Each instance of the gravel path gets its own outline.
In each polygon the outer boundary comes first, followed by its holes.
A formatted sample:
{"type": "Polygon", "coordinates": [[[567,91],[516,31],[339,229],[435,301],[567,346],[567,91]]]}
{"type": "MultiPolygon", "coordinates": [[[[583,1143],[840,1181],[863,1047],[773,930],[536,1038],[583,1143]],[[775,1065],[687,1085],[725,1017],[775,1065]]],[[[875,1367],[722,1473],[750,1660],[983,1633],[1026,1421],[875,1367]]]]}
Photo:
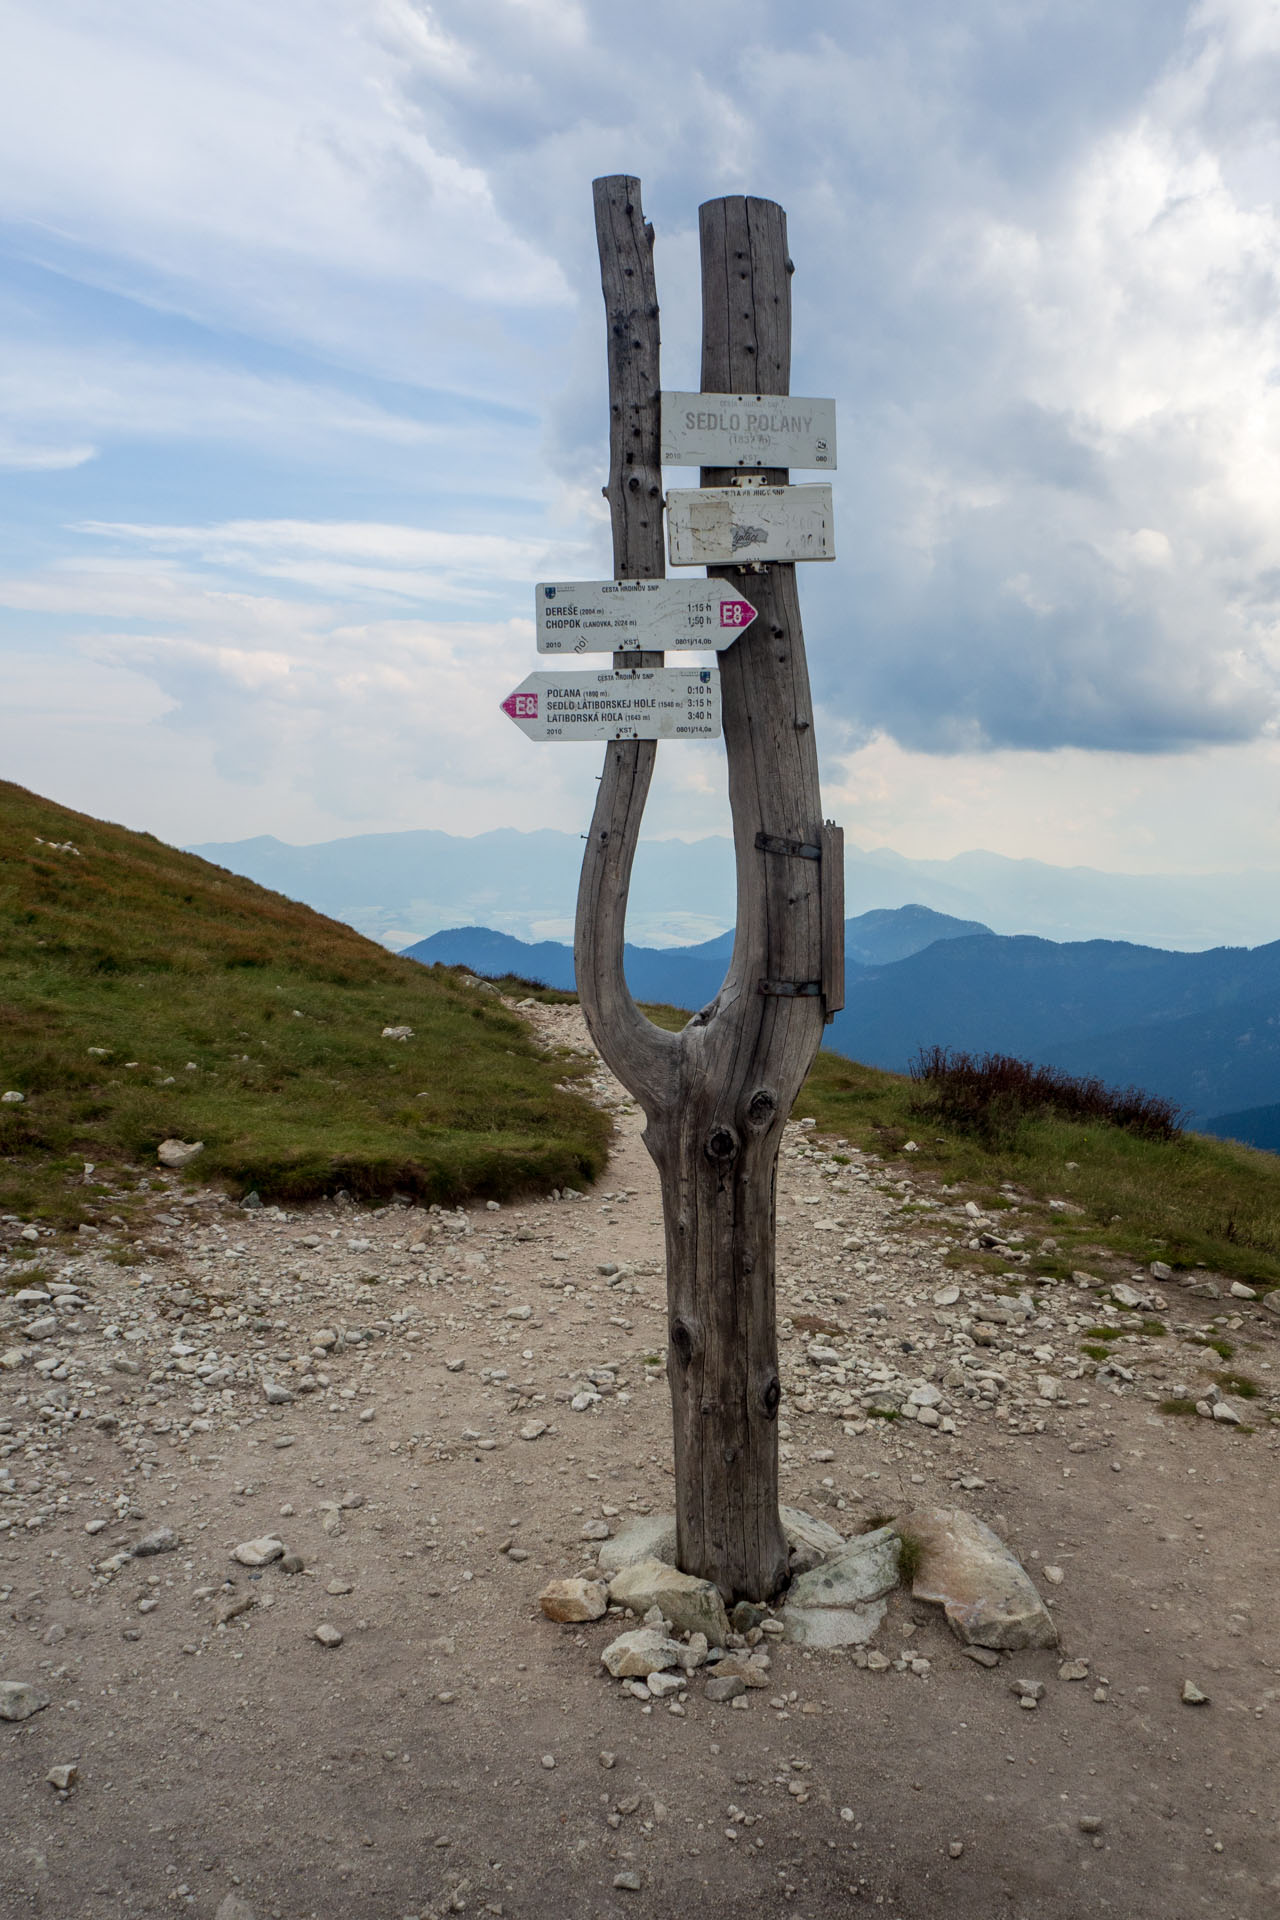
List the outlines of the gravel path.
{"type": "MultiPolygon", "coordinates": [[[[796,1125],[788,1128],[779,1184],[783,1498],[851,1534],[909,1504],[963,1505],[1009,1539],[1055,1613],[1063,1649],[975,1665],[933,1608],[897,1593],[872,1657],[771,1644],[771,1689],[713,1706],[695,1676],[686,1702],[641,1704],[598,1664],[617,1623],[552,1627],[536,1606],[548,1578],[592,1571],[600,1533],[672,1507],[659,1201],[636,1111],[602,1068],[591,1085],[618,1114],[618,1146],[601,1190],[497,1209],[246,1209],[156,1175],[149,1226],[119,1265],[120,1231],[49,1237],[0,1224],[0,1714],[37,1709],[0,1727],[0,1912],[101,1918],[190,1912],[210,1920],[406,1920],[455,1911],[528,1916],[789,1914],[1066,1920],[1087,1913],[1252,1920],[1279,1907],[1275,1463],[1280,1320],[1203,1274],[1192,1289],[1097,1258],[1076,1281],[1043,1283],[1035,1268],[1054,1216],[1029,1202],[989,1219],[954,1195],[796,1125]],[[1209,1340],[1227,1338],[1261,1391],[1216,1418],[1162,1414],[1161,1400],[1204,1397],[1221,1362],[1209,1340]],[[947,1251],[979,1242],[1004,1273],[978,1281],[945,1265],[947,1251]],[[1082,1352],[1087,1328],[1114,1329],[1103,1368],[1082,1352]],[[1034,1711],[1019,1704],[1021,1681],[1044,1685],[1034,1711]]],[[[525,1007],[548,1043],[586,1045],[576,1008],[525,1007]]]]}

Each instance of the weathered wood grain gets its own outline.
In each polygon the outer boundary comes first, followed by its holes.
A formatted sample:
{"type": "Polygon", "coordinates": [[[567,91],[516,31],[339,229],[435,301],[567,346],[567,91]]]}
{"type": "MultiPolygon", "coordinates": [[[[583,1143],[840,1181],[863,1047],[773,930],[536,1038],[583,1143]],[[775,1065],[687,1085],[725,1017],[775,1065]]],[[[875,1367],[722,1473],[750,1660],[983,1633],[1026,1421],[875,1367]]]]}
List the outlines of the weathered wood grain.
{"type": "MultiPolygon", "coordinates": [[[[717,569],[758,607],[757,621],[719,659],[738,886],[737,930],[729,968],[718,996],[677,1036],[658,1032],[635,1008],[621,974],[626,893],[654,751],[630,742],[610,745],[584,862],[575,944],[579,991],[590,1030],[603,1055],[646,1110],[646,1143],[660,1171],[664,1202],[669,1312],[668,1374],[673,1396],[679,1564],[716,1581],[728,1598],[772,1596],[787,1579],[787,1551],[778,1513],[777,1413],[780,1400],[775,1311],[775,1178],[783,1125],[819,1045],[824,1017],[824,871],[822,862],[756,841],[828,846],[822,818],[811,706],[793,564],[755,570],[717,569]]],[[[733,198],[702,208],[704,315],[702,386],[706,391],[789,391],[790,295],[784,214],[770,202],[733,198]]],[[[597,221],[610,332],[611,482],[617,578],[661,570],[661,539],[638,499],[632,512],[614,498],[619,480],[626,491],[639,462],[625,457],[648,443],[632,396],[652,366],[653,420],[657,426],[657,303],[635,289],[639,184],[626,178],[596,183],[597,221]],[[634,324],[619,328],[623,300],[634,324]],[[641,306],[652,332],[634,322],[641,306]],[[622,267],[605,257],[616,244],[622,267]]],[[[728,484],[732,472],[703,470],[703,484],[728,484]]],[[[786,471],[768,470],[766,479],[785,484],[786,471]]]]}
{"type": "MultiPolygon", "coordinates": [[[[616,579],[665,577],[660,458],[660,324],[653,261],[653,232],[644,219],[638,178],[611,175],[593,182],[596,229],[607,326],[610,417],[610,474],[608,486],[616,579]]],[[[656,742],[612,742],[607,749],[580,878],[575,931],[575,968],[579,995],[588,1028],[604,1059],[647,1110],[667,1097],[676,1049],[676,1037],[658,1030],[636,1009],[623,976],[626,907],[636,844],[656,757],[656,742]]],[[[661,652],[636,651],[614,655],[615,665],[662,665],[661,652]]]]}

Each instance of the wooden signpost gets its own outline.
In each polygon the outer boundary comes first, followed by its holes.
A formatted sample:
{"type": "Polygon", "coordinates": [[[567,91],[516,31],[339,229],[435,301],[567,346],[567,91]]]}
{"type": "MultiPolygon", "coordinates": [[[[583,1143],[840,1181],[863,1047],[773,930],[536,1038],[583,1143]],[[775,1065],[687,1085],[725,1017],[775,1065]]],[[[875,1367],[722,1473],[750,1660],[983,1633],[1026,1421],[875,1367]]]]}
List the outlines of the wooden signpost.
{"type": "MultiPolygon", "coordinates": [[[[659,1171],[664,1206],[668,1293],[668,1377],[673,1398],[678,1565],[717,1583],[727,1600],[772,1598],[788,1580],[788,1550],[779,1515],[777,1417],[781,1399],[775,1313],[775,1171],[784,1125],[820,1043],[824,1020],[843,1005],[843,851],[841,830],[823,820],[794,559],[832,558],[830,489],[789,487],[785,467],[762,467],[712,422],[687,431],[713,435],[699,450],[726,463],[701,469],[702,487],[672,498],[672,560],[712,565],[708,581],[750,604],[755,615],[716,657],[737,867],[738,909],[734,950],[719,994],[677,1034],[653,1026],[635,1005],[624,981],[623,950],[629,880],[656,751],[654,734],[611,735],[584,858],[574,939],[578,993],[595,1045],[646,1113],[645,1141],[659,1171]],[[733,540],[741,528],[768,528],[765,539],[733,540]]],[[[617,582],[661,582],[665,574],[658,312],[652,250],[637,178],[617,175],[594,182],[596,224],[608,333],[611,517],[617,582]]],[[[781,457],[790,371],[790,267],[783,210],[766,200],[732,197],[702,206],[703,391],[692,411],[719,415],[726,400],[753,400],[773,415],[772,457],[781,457]]],[[[662,652],[632,649],[614,653],[614,668],[661,669],[662,652]]]]}

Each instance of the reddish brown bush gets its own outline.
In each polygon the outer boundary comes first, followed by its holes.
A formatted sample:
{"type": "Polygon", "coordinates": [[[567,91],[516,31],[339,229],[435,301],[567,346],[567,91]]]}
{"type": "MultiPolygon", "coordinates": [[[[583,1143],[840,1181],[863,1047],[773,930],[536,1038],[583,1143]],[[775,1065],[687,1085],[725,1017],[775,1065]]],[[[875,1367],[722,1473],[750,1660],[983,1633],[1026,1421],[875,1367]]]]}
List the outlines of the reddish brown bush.
{"type": "Polygon", "coordinates": [[[1048,1113],[1064,1119],[1105,1122],[1147,1139],[1170,1140],[1181,1132],[1181,1110],[1168,1100],[1135,1087],[1114,1090],[1095,1077],[1078,1078],[1056,1068],[1039,1066],[998,1052],[976,1055],[935,1046],[921,1049],[910,1069],[911,1079],[929,1092],[928,1111],[946,1124],[989,1137],[1008,1134],[1022,1118],[1048,1113]]]}

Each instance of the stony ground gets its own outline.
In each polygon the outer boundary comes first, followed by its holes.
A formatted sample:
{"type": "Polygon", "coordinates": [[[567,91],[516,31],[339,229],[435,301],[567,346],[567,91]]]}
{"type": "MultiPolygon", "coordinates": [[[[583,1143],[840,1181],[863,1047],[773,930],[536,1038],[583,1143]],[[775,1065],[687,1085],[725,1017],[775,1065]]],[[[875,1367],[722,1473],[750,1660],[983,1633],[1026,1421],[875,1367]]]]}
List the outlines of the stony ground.
{"type": "MultiPolygon", "coordinates": [[[[1186,1286],[1095,1259],[1076,1281],[1043,1283],[1035,1268],[1054,1216],[1027,1203],[988,1219],[971,1202],[795,1125],[784,1145],[779,1202],[783,1498],[851,1534],[913,1504],[963,1505],[1009,1539],[1055,1612],[1063,1649],[975,1665],[933,1608],[897,1593],[872,1659],[770,1644],[770,1688],[712,1706],[695,1675],[685,1701],[641,1703],[598,1664],[618,1617],[582,1629],[549,1625],[536,1602],[549,1577],[590,1571],[601,1533],[672,1506],[659,1201],[638,1118],[603,1072],[595,1090],[619,1110],[619,1144],[603,1190],[498,1210],[249,1210],[156,1176],[151,1224],[132,1247],[109,1217],[71,1241],[0,1229],[0,1683],[29,1683],[50,1704],[0,1728],[0,1911],[104,1919],[189,1912],[213,1920],[420,1920],[455,1910],[518,1916],[827,1915],[874,1908],[891,1920],[1063,1920],[1083,1914],[1248,1920],[1280,1910],[1276,1472],[1280,1320],[1203,1273],[1186,1286]],[[1205,1340],[1229,1344],[1259,1393],[1225,1398],[1242,1422],[1161,1412],[1161,1402],[1203,1400],[1224,1360],[1205,1340]],[[274,1535],[288,1554],[254,1569],[234,1549],[274,1535]],[[944,1263],[985,1246],[1002,1272],[977,1278],[944,1263]],[[1111,1327],[1110,1361],[1085,1354],[1097,1326],[1111,1327]],[[1026,1679],[1045,1686],[1032,1711],[1014,1691],[1026,1679]]],[[[576,1009],[527,1009],[550,1040],[582,1042],[576,1009]]]]}

